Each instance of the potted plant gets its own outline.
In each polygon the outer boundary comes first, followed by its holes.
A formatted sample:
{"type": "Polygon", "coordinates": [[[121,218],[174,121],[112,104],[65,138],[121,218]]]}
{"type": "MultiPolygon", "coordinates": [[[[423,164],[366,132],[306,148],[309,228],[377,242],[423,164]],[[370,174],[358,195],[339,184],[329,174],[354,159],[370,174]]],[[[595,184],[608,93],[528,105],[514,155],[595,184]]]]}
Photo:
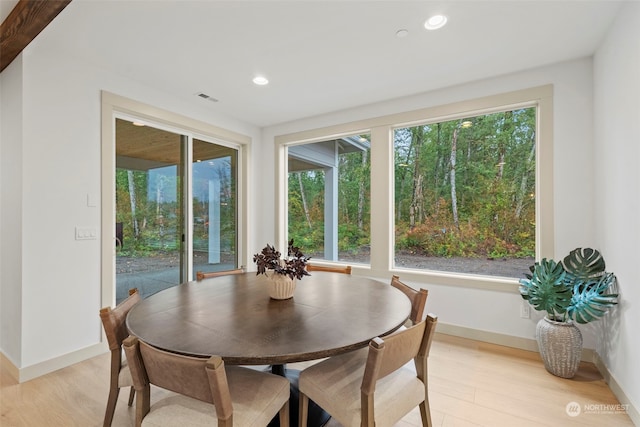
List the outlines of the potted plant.
{"type": "Polygon", "coordinates": [[[288,243],[287,257],[283,257],[281,253],[272,246],[268,244],[263,248],[261,252],[254,255],[253,260],[257,266],[257,275],[264,274],[269,278],[269,293],[272,299],[287,299],[292,297],[295,289],[297,279],[311,275],[306,271],[306,266],[309,259],[300,251],[299,247],[295,246],[292,238],[288,243]]]}
{"type": "Polygon", "coordinates": [[[589,248],[575,248],[560,262],[544,259],[530,267],[531,274],[525,274],[526,278],[520,280],[519,290],[522,298],[528,301],[535,310],[546,311],[547,315],[537,323],[536,336],[541,356],[547,370],[555,375],[569,379],[575,375],[581,358],[582,346],[582,335],[574,322],[584,324],[601,318],[617,301],[618,295],[615,291],[617,286],[615,274],[605,272],[605,261],[599,251],[589,248]]]}

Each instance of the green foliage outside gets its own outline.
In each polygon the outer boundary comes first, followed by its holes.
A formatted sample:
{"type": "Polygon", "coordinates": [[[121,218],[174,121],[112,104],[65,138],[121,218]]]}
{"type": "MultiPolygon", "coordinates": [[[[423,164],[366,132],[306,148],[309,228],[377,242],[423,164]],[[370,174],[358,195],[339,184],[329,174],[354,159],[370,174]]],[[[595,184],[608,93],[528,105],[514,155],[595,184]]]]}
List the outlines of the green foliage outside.
{"type": "Polygon", "coordinates": [[[123,244],[119,254],[125,256],[145,257],[160,253],[179,250],[180,240],[177,232],[179,225],[179,206],[174,202],[168,202],[160,203],[148,197],[149,174],[145,172],[116,169],[116,223],[121,223],[123,228],[123,244]],[[134,201],[132,206],[131,189],[133,189],[134,201]],[[135,214],[131,215],[134,208],[135,214]]]}
{"type": "MultiPolygon", "coordinates": [[[[155,255],[179,252],[183,233],[181,206],[175,201],[181,198],[175,193],[181,186],[179,177],[158,176],[151,190],[149,184],[149,173],[142,171],[131,171],[117,168],[116,173],[116,223],[121,223],[123,228],[123,240],[119,255],[134,257],[151,257],[155,255]]],[[[221,184],[220,207],[220,238],[222,250],[231,253],[236,251],[236,219],[235,186],[228,173],[218,176],[221,184]]],[[[194,222],[193,227],[193,245],[194,251],[208,252],[209,228],[208,218],[209,206],[206,188],[204,192],[194,192],[193,203],[194,222]]],[[[195,182],[201,185],[207,185],[206,179],[195,182]]]]}
{"type": "MultiPolygon", "coordinates": [[[[356,254],[370,245],[370,169],[368,150],[364,152],[347,153],[339,156],[338,213],[338,252],[356,254]]],[[[289,226],[288,234],[302,250],[309,255],[322,256],[324,249],[324,171],[320,169],[290,173],[288,178],[289,194],[288,220],[289,226]],[[306,213],[302,193],[306,202],[306,213]]]]}
{"type": "Polygon", "coordinates": [[[395,150],[395,186],[396,248],[428,256],[510,258],[535,256],[535,108],[528,108],[396,130],[394,144],[395,150]]]}
{"type": "MultiPolygon", "coordinates": [[[[396,251],[435,257],[455,257],[522,258],[535,256],[535,134],[536,112],[535,107],[395,130],[394,137],[395,173],[395,231],[396,251]]],[[[368,152],[341,154],[339,164],[339,251],[355,254],[368,250],[370,242],[370,166],[368,152]],[[363,207],[359,201],[362,194],[367,199],[363,207]]],[[[324,238],[324,174],[322,170],[289,173],[289,236],[308,254],[322,254],[324,238]]]]}

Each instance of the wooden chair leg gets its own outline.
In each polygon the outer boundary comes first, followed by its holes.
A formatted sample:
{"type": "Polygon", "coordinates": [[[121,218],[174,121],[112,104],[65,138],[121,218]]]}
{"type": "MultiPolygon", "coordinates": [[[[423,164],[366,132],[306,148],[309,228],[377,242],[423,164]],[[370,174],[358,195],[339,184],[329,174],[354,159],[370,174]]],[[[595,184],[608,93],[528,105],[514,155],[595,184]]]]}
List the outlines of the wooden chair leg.
{"type": "Polygon", "coordinates": [[[307,396],[301,392],[299,394],[299,412],[298,416],[299,418],[299,422],[298,427],[307,427],[308,409],[308,404],[309,400],[307,396]]]}
{"type": "Polygon", "coordinates": [[[143,389],[136,394],[136,405],[135,409],[136,415],[136,421],[135,423],[136,427],[141,427],[142,419],[149,413],[150,409],[150,386],[146,385],[143,389]]]}
{"type": "Polygon", "coordinates": [[[218,421],[217,426],[220,427],[229,427],[233,426],[233,415],[232,415],[227,419],[222,419],[218,418],[218,421]]]}
{"type": "Polygon", "coordinates": [[[428,402],[428,398],[426,398],[420,405],[419,404],[422,421],[423,427],[432,427],[432,423],[429,404],[428,402]]]}
{"type": "Polygon", "coordinates": [[[290,418],[289,401],[287,401],[283,406],[279,412],[279,418],[280,424],[279,422],[280,427],[289,427],[290,423],[290,418]]]}
{"type": "Polygon", "coordinates": [[[131,385],[130,391],[128,403],[128,405],[130,408],[133,404],[134,399],[135,395],[135,388],[132,386],[131,385]]]}
{"type": "Polygon", "coordinates": [[[109,427],[111,426],[119,393],[119,387],[113,387],[110,389],[103,425],[103,427],[109,427]]]}

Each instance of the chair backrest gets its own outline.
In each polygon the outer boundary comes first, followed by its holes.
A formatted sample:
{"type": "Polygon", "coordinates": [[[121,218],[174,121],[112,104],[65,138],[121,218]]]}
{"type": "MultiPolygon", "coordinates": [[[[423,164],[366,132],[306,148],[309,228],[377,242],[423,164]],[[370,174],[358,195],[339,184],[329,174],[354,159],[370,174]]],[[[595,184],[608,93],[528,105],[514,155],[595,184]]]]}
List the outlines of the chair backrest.
{"type": "Polygon", "coordinates": [[[333,272],[345,274],[351,274],[352,266],[326,266],[310,264],[308,263],[306,267],[307,271],[316,271],[333,272]]]}
{"type": "Polygon", "coordinates": [[[399,280],[399,276],[393,274],[391,282],[391,285],[404,293],[410,299],[412,307],[409,319],[413,325],[418,323],[423,320],[424,312],[428,295],[428,290],[422,289],[422,288],[418,291],[410,287],[399,280]]]}
{"type": "MultiPolygon", "coordinates": [[[[418,378],[422,381],[426,382],[426,364],[437,322],[437,316],[429,314],[425,320],[409,328],[387,336],[383,339],[378,337],[373,339],[369,345],[369,351],[362,382],[361,390],[363,397],[363,402],[368,401],[373,406],[373,395],[376,388],[376,382],[397,370],[413,359],[415,363],[418,378]]],[[[363,413],[367,409],[363,407],[363,413]]]]}
{"type": "Polygon", "coordinates": [[[207,278],[210,278],[222,276],[236,274],[240,274],[244,273],[244,269],[242,268],[238,268],[238,269],[218,271],[212,272],[204,272],[200,271],[196,272],[196,277],[197,281],[200,281],[207,278]]]}
{"type": "MultiPolygon", "coordinates": [[[[150,384],[215,405],[215,412],[219,420],[229,420],[233,412],[231,397],[228,386],[224,363],[220,356],[213,356],[209,358],[198,358],[167,352],[151,346],[135,337],[129,336],[123,343],[124,348],[130,368],[135,388],[144,396],[148,396],[150,384]]],[[[149,399],[144,397],[138,401],[143,405],[140,409],[140,420],[149,412],[149,399]]]]}
{"type": "Polygon", "coordinates": [[[129,296],[114,308],[107,307],[100,309],[100,315],[107,340],[109,348],[112,352],[116,351],[120,352],[123,340],[129,335],[125,323],[127,315],[131,308],[141,300],[141,296],[136,288],[129,290],[129,296]]]}

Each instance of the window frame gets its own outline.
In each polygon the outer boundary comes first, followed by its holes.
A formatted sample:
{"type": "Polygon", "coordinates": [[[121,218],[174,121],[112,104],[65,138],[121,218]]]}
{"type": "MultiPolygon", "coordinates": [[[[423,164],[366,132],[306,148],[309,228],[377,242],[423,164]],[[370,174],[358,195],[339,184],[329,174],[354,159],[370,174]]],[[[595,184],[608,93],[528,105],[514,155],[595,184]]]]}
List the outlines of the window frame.
{"type": "Polygon", "coordinates": [[[393,114],[320,128],[275,136],[276,164],[276,240],[278,245],[287,242],[287,146],[359,133],[369,133],[371,137],[371,207],[387,206],[387,209],[371,209],[371,255],[370,266],[359,265],[354,267],[353,272],[386,277],[392,274],[400,274],[407,280],[444,285],[499,290],[510,289],[517,293],[518,279],[428,270],[394,268],[394,181],[393,130],[398,128],[514,109],[524,106],[533,106],[537,107],[536,124],[536,259],[553,256],[554,239],[553,146],[553,85],[536,87],[393,114]]]}

